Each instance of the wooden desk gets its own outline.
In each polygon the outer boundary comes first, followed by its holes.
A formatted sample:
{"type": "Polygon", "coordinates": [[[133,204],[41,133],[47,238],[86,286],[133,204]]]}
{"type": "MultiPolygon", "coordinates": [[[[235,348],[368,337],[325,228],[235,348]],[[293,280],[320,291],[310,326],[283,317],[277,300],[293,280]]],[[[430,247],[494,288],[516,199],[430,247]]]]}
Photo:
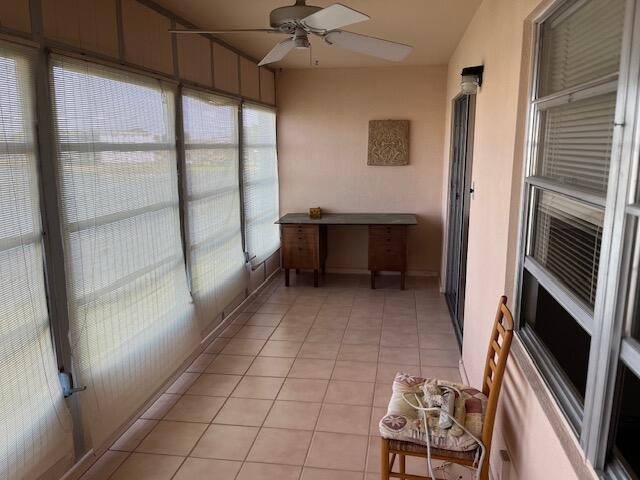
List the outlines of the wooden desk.
{"type": "Polygon", "coordinates": [[[318,287],[320,270],[324,275],[327,252],[327,225],[359,225],[368,226],[368,267],[371,272],[371,289],[375,288],[376,271],[398,271],[401,275],[400,288],[404,289],[406,269],[407,245],[407,226],[418,224],[414,214],[325,214],[319,219],[312,219],[305,213],[290,213],[277,220],[281,230],[282,263],[285,273],[285,286],[289,286],[289,269],[310,269],[314,270],[314,286],[318,287]]]}

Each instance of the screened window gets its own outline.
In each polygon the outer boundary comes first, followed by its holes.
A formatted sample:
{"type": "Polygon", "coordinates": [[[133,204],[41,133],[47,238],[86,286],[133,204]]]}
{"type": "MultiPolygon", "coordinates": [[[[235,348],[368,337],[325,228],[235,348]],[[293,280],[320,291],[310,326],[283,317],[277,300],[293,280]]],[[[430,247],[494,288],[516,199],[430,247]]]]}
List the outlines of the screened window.
{"type": "Polygon", "coordinates": [[[614,140],[615,119],[624,21],[625,0],[570,0],[561,4],[539,24],[539,44],[536,93],[531,105],[532,138],[525,185],[527,194],[525,239],[522,264],[520,309],[521,333],[576,431],[581,432],[584,405],[588,386],[588,374],[596,307],[609,178],[614,140]]]}
{"type": "Polygon", "coordinates": [[[57,136],[57,161],[69,304],[70,341],[78,383],[89,387],[80,395],[95,445],[99,445],[149,397],[198,344],[199,338],[188,291],[181,242],[175,140],[174,92],[161,82],[97,65],[56,56],[52,60],[52,89],[57,136]]]}
{"type": "Polygon", "coordinates": [[[202,307],[201,316],[204,328],[236,297],[246,289],[247,279],[242,241],[239,180],[238,102],[209,94],[186,90],[183,97],[183,111],[188,213],[188,244],[192,289],[197,306],[202,307]]]}
{"type": "Polygon", "coordinates": [[[28,51],[0,43],[0,353],[0,421],[2,433],[0,439],[0,479],[37,478],[66,458],[68,463],[73,451],[70,420],[58,381],[56,361],[51,338],[44,280],[42,234],[39,205],[37,162],[34,133],[34,80],[32,56],[28,51]]]}
{"type": "Polygon", "coordinates": [[[246,104],[242,108],[243,167],[242,176],[244,203],[244,216],[246,240],[246,248],[253,264],[263,261],[277,250],[280,246],[279,229],[274,223],[279,217],[279,195],[278,172],[276,141],[276,115],[273,110],[246,104]]]}

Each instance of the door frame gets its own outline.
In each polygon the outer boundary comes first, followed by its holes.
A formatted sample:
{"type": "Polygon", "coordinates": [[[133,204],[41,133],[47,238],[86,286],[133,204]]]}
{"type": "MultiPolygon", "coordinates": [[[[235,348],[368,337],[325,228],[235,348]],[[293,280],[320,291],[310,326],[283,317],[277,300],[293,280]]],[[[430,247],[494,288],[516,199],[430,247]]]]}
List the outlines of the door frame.
{"type": "Polygon", "coordinates": [[[446,232],[447,236],[447,252],[445,262],[445,297],[458,342],[461,348],[464,329],[464,307],[466,284],[466,275],[470,206],[473,193],[472,181],[473,149],[476,103],[476,94],[468,95],[460,93],[452,101],[451,134],[450,139],[448,195],[447,224],[446,232]],[[458,170],[463,174],[456,177],[463,182],[459,189],[462,193],[461,200],[461,207],[457,211],[457,219],[450,217],[454,212],[452,208],[453,194],[452,184],[454,172],[454,156],[456,152],[458,111],[457,103],[464,99],[467,103],[466,118],[463,135],[465,140],[460,142],[463,151],[460,156],[465,164],[458,170]],[[451,269],[456,267],[452,262],[452,256],[457,253],[457,280],[455,287],[449,284],[454,280],[449,277],[452,273],[451,269]],[[456,253],[452,250],[454,238],[452,234],[456,235],[459,246],[456,253]],[[451,288],[457,288],[456,297],[452,296],[451,288]]]}

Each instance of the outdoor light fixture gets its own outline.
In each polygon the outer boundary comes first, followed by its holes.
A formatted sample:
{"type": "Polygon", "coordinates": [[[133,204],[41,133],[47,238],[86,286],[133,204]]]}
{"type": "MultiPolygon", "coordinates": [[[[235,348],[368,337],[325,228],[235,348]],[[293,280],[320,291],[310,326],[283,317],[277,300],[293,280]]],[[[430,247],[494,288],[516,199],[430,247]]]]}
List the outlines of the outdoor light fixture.
{"type": "Polygon", "coordinates": [[[482,85],[484,66],[480,64],[479,66],[467,67],[463,68],[461,75],[461,90],[464,95],[472,95],[477,93],[478,87],[482,85]]]}

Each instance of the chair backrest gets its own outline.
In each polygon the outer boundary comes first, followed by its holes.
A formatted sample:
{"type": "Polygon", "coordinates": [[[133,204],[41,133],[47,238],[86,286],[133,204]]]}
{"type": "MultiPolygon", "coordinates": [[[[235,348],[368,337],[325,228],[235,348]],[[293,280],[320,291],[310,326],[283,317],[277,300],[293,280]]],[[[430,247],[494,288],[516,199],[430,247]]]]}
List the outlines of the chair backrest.
{"type": "Polygon", "coordinates": [[[490,339],[483,378],[482,387],[483,394],[487,396],[488,400],[482,432],[482,440],[488,452],[490,448],[499,395],[501,388],[513,336],[513,317],[506,305],[507,297],[503,295],[500,299],[490,339]]]}

